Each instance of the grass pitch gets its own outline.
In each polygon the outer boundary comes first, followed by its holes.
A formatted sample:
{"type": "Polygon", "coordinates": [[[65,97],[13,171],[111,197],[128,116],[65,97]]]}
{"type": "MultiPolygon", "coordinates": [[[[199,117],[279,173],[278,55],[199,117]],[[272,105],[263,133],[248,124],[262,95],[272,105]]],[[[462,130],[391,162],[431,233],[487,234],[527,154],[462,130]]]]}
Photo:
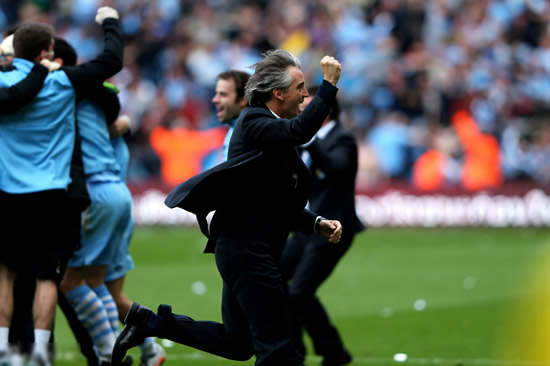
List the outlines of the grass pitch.
{"type": "MultiPolygon", "coordinates": [[[[319,294],[346,345],[355,357],[352,365],[395,365],[399,364],[424,365],[550,365],[550,355],[539,347],[550,349],[550,272],[550,233],[547,229],[477,229],[369,229],[358,237],[331,277],[320,290],[319,294]]],[[[136,268],[127,275],[125,291],[130,298],[154,309],[161,303],[171,304],[175,313],[182,313],[197,319],[220,321],[221,280],[216,269],[213,255],[202,254],[205,240],[198,230],[186,228],[137,228],[131,246],[136,268]]],[[[254,359],[244,363],[228,361],[176,344],[168,344],[166,365],[207,366],[254,365],[254,359]]],[[[86,365],[60,311],[56,323],[57,365],[86,365]]],[[[320,360],[310,349],[307,364],[311,366],[319,365],[320,360]]],[[[137,361],[140,353],[135,348],[131,353],[137,361]]]]}

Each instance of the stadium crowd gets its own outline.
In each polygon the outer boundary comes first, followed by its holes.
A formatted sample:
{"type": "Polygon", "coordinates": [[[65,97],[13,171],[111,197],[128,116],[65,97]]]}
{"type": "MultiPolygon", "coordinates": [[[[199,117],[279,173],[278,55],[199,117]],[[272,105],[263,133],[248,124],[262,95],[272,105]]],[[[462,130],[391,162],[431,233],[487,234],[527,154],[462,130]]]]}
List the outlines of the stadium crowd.
{"type": "Polygon", "coordinates": [[[128,179],[130,183],[157,179],[166,173],[162,166],[171,155],[157,149],[159,132],[178,131],[170,149],[191,159],[187,174],[192,175],[218,158],[216,154],[223,141],[212,100],[218,73],[231,68],[251,72],[247,67],[260,59],[262,52],[275,48],[287,49],[300,57],[307,80],[318,80],[316,65],[323,54],[335,54],[345,70],[339,84],[343,123],[354,131],[360,146],[359,187],[371,186],[397,179],[405,180],[419,189],[428,190],[456,186],[472,190],[496,187],[506,180],[529,179],[548,186],[550,181],[550,4],[544,0],[282,0],[278,1],[178,0],[137,1],[133,0],[15,1],[1,0],[0,29],[31,20],[43,21],[55,26],[60,36],[75,45],[81,61],[91,59],[101,48],[102,34],[93,24],[95,10],[102,4],[119,9],[125,42],[124,69],[115,77],[123,109],[133,122],[130,140],[131,160],[128,179]]]}

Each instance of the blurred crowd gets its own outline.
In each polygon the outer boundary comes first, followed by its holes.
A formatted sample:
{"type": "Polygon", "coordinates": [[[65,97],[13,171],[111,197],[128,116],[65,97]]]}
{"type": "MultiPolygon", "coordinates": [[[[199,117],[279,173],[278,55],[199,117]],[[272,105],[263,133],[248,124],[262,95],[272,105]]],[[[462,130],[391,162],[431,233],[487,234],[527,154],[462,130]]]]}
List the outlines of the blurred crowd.
{"type": "Polygon", "coordinates": [[[505,181],[523,178],[550,187],[550,2],[546,0],[161,0],[46,0],[23,1],[1,0],[0,30],[27,21],[42,21],[54,25],[59,35],[75,46],[81,61],[92,59],[101,49],[101,29],[94,24],[95,11],[102,5],[114,6],[119,12],[126,42],[124,70],[113,79],[120,92],[123,112],[132,118],[132,133],[129,139],[131,158],[129,183],[162,178],[163,163],[175,157],[188,167],[185,174],[192,174],[216,161],[223,137],[212,102],[217,74],[230,68],[253,72],[248,66],[259,60],[262,52],[275,48],[285,48],[300,57],[307,82],[320,83],[319,61],[324,54],[334,55],[342,63],[343,71],[339,84],[339,99],[342,106],[341,121],[354,131],[360,146],[359,188],[371,187],[398,180],[427,191],[455,187],[476,190],[498,187],[505,181]],[[158,139],[169,131],[173,131],[172,140],[158,139]]]}

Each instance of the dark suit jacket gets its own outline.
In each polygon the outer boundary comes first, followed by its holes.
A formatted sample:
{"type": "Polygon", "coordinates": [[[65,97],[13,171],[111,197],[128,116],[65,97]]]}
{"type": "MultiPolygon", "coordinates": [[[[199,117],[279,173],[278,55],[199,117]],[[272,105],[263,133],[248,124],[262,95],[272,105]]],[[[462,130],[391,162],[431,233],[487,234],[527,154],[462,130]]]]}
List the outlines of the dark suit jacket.
{"type": "Polygon", "coordinates": [[[313,188],[309,199],[310,209],[325,217],[339,220],[342,224],[344,234],[355,234],[365,228],[356,215],[355,206],[355,184],[358,165],[358,148],[353,134],[338,122],[336,123],[323,140],[315,139],[307,148],[311,158],[310,170],[314,178],[313,188]]]}
{"type": "Polygon", "coordinates": [[[213,252],[217,238],[242,239],[258,240],[282,246],[290,231],[299,231],[309,234],[313,231],[316,214],[304,208],[312,185],[312,177],[296,151],[296,147],[307,142],[315,135],[329,111],[329,107],[338,89],[324,80],[317,95],[300,115],[292,119],[279,119],[265,106],[246,108],[241,114],[236,124],[230,143],[227,161],[194,177],[178,186],[170,193],[165,202],[170,207],[180,207],[196,214],[204,234],[204,222],[201,218],[211,211],[216,210],[210,226],[209,239],[205,252],[213,252]]]}

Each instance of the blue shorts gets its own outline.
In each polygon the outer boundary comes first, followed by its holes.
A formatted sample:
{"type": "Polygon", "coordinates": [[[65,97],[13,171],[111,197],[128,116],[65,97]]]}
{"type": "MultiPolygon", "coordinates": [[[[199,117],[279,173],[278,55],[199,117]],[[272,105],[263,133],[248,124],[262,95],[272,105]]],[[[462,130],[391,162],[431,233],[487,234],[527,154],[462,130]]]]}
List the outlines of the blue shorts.
{"type": "Polygon", "coordinates": [[[131,256],[129,252],[129,247],[133,233],[134,229],[134,222],[131,215],[126,228],[126,229],[123,235],[122,240],[114,257],[108,268],[104,281],[109,282],[116,280],[126,275],[127,272],[134,268],[134,264],[131,256]]]}
{"type": "Polygon", "coordinates": [[[82,214],[81,243],[81,248],[77,249],[68,263],[68,267],[75,268],[85,267],[93,265],[110,265],[113,261],[127,229],[128,223],[131,218],[131,193],[125,184],[120,181],[101,181],[88,183],[88,189],[91,201],[91,205],[82,214]]]}

